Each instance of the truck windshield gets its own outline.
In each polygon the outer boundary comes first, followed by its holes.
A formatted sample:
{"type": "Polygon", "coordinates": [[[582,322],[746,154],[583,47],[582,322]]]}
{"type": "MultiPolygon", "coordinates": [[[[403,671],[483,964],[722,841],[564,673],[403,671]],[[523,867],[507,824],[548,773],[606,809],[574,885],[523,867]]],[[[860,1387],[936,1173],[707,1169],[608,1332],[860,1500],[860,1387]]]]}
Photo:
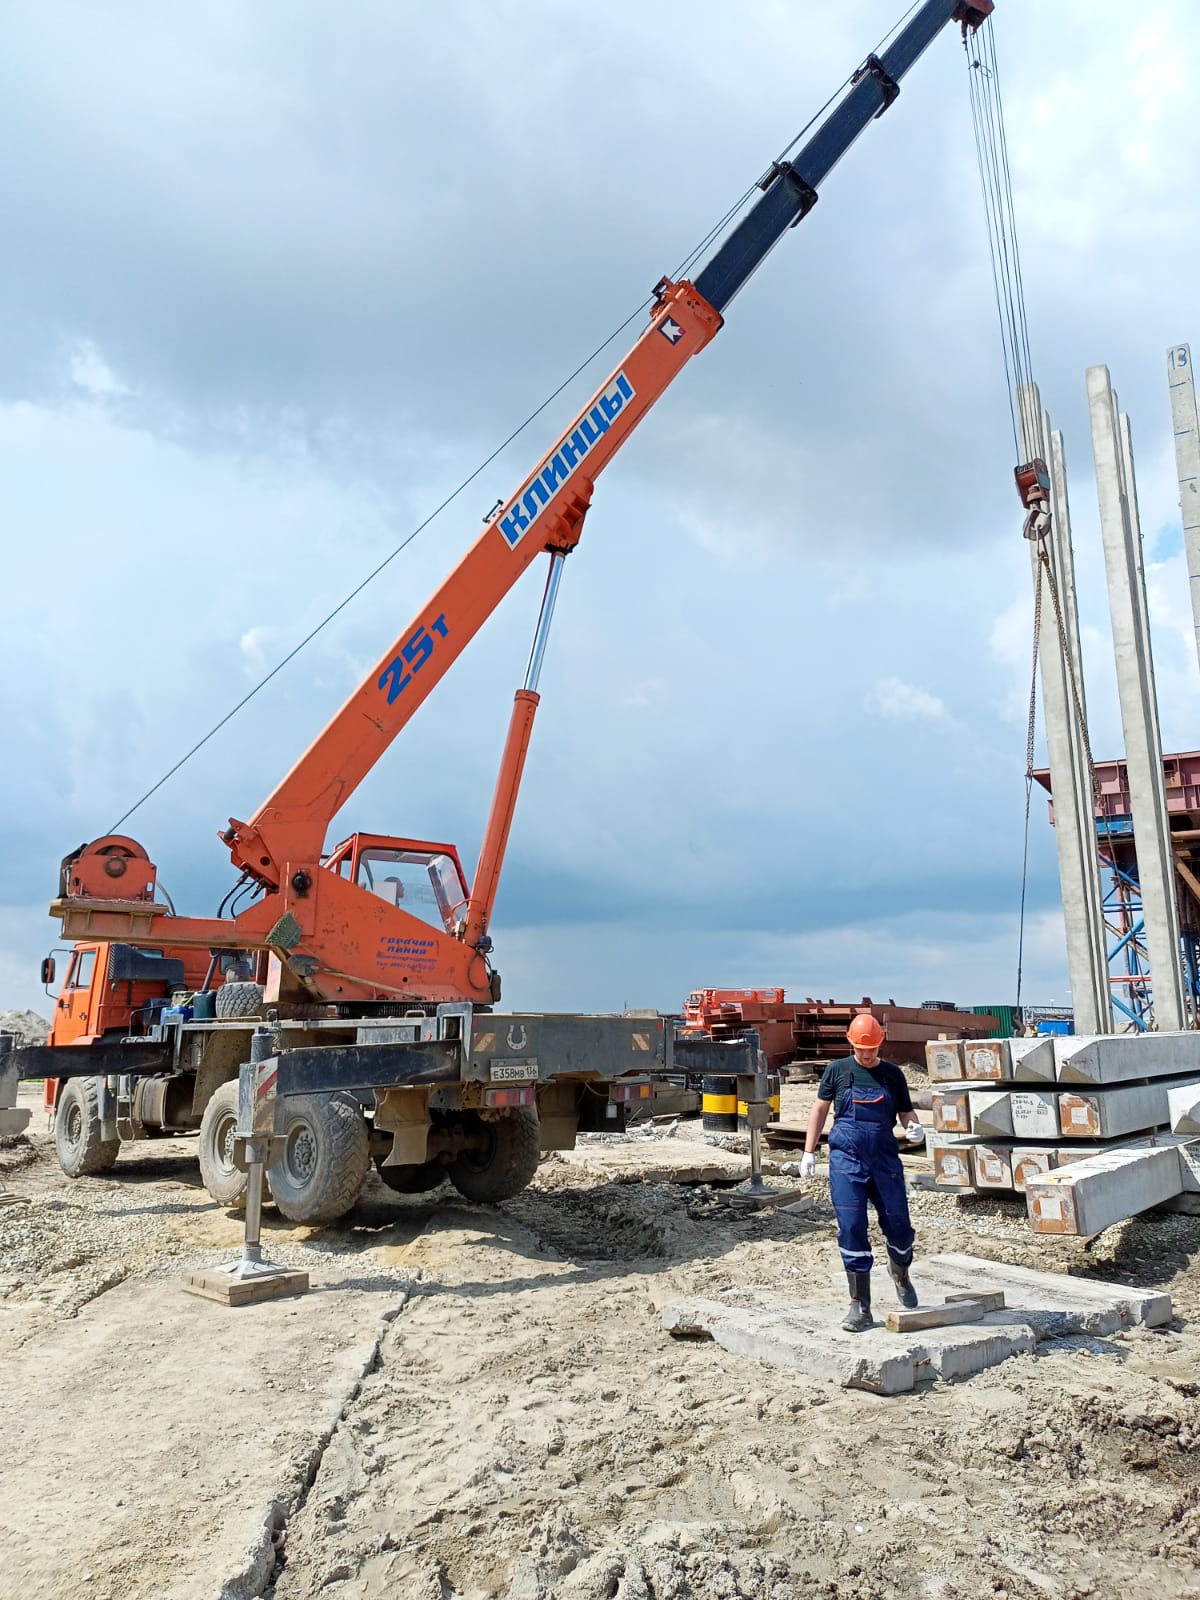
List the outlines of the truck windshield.
{"type": "Polygon", "coordinates": [[[454,860],[444,853],[371,847],[362,850],[358,858],[357,879],[359,885],[426,923],[452,933],[465,910],[466,889],[454,860]]]}

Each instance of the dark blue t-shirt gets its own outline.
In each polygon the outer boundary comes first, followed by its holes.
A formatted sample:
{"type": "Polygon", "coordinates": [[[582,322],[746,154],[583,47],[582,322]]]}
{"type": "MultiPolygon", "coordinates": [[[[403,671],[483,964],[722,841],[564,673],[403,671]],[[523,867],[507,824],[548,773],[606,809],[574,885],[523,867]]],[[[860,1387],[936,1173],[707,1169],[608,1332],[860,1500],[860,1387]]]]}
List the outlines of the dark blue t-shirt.
{"type": "Polygon", "coordinates": [[[818,1100],[837,1103],[847,1088],[853,1087],[870,1090],[884,1087],[890,1093],[896,1113],[911,1112],[913,1107],[908,1084],[899,1068],[893,1064],[881,1060],[872,1068],[862,1067],[852,1056],[829,1064],[821,1079],[817,1094],[818,1100]]]}

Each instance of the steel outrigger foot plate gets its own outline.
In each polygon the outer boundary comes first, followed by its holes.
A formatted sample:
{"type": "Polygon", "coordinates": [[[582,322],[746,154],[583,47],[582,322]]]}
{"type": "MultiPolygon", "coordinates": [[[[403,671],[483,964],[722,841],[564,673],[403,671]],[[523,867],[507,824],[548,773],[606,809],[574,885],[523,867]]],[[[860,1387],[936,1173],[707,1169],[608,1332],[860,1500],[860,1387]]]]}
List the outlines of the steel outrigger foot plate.
{"type": "Polygon", "coordinates": [[[785,1205],[805,1198],[801,1190],[794,1188],[779,1189],[768,1185],[759,1177],[753,1177],[726,1192],[723,1197],[729,1204],[749,1208],[758,1208],[777,1205],[785,1205]]]}
{"type": "Polygon", "coordinates": [[[305,1271],[285,1268],[271,1263],[240,1258],[216,1268],[189,1273],[184,1278],[181,1286],[184,1291],[217,1301],[225,1305],[236,1306],[305,1293],[309,1287],[309,1274],[305,1271]]]}

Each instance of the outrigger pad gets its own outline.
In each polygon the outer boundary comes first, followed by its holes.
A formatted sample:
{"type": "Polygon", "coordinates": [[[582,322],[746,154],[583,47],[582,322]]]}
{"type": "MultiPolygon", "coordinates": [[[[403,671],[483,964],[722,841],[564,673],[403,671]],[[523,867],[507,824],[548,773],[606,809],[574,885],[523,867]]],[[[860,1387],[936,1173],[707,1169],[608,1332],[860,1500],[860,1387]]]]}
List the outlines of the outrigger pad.
{"type": "Polygon", "coordinates": [[[238,1261],[221,1267],[187,1274],[180,1285],[184,1291],[230,1306],[237,1306],[306,1293],[309,1288],[309,1276],[306,1271],[263,1265],[247,1272],[245,1263],[238,1261]]]}

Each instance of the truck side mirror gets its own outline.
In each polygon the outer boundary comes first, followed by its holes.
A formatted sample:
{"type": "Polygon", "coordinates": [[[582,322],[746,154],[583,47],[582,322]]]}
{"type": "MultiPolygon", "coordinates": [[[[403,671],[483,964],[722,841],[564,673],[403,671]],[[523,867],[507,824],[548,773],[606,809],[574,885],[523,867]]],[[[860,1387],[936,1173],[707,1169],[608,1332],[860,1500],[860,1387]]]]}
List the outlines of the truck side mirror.
{"type": "Polygon", "coordinates": [[[40,968],[41,980],[44,988],[49,992],[49,986],[54,983],[56,974],[56,965],[53,955],[43,958],[40,968]]]}

